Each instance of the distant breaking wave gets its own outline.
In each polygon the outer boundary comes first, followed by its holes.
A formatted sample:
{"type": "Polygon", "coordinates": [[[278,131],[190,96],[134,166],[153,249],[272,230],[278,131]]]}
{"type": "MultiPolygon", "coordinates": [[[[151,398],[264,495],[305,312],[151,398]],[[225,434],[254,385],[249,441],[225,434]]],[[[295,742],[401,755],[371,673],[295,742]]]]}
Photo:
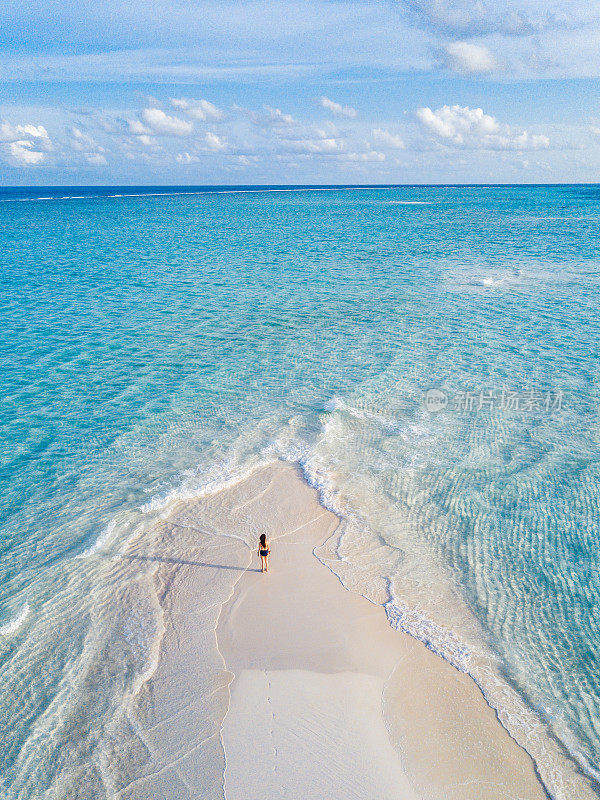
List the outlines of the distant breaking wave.
{"type": "MultiPolygon", "coordinates": [[[[0,198],[1,203],[23,202],[54,201],[131,198],[140,197],[162,197],[216,195],[228,194],[273,193],[333,192],[340,191],[387,191],[395,188],[391,186],[366,186],[308,187],[271,187],[239,188],[210,188],[188,191],[145,192],[115,193],[111,194],[65,195],[0,198]]],[[[398,201],[407,204],[429,204],[430,201],[398,201]]]]}

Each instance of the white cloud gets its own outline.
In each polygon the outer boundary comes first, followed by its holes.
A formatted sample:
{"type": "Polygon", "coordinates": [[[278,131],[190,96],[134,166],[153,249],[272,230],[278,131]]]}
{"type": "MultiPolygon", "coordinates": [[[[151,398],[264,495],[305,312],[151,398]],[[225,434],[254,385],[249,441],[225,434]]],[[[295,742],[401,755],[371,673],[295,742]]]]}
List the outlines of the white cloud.
{"type": "Polygon", "coordinates": [[[267,114],[267,116],[270,122],[275,125],[294,125],[296,122],[292,115],[283,113],[280,109],[271,107],[265,104],[264,108],[267,114]]]}
{"type": "Polygon", "coordinates": [[[473,109],[456,105],[452,106],[445,105],[434,112],[428,107],[418,108],[417,117],[421,123],[439,138],[448,139],[457,144],[463,144],[466,136],[475,136],[479,138],[497,133],[499,126],[494,116],[485,114],[481,108],[473,109]]]}
{"type": "Polygon", "coordinates": [[[87,161],[90,165],[95,166],[103,166],[107,164],[107,160],[105,156],[100,153],[95,153],[87,156],[87,161]]]}
{"type": "Polygon", "coordinates": [[[35,149],[35,143],[31,140],[18,140],[9,144],[9,152],[13,162],[18,165],[29,166],[37,165],[43,161],[45,157],[44,153],[35,149]]]}
{"type": "Polygon", "coordinates": [[[227,142],[221,137],[212,132],[208,132],[206,135],[205,140],[207,146],[210,150],[217,151],[224,151],[227,147],[227,142]]]}
{"type": "Polygon", "coordinates": [[[17,166],[35,166],[45,161],[46,153],[52,149],[52,143],[46,129],[42,125],[22,124],[12,125],[4,121],[0,126],[0,141],[6,145],[10,161],[17,166]]]}
{"type": "Polygon", "coordinates": [[[29,124],[10,125],[12,124],[5,122],[0,124],[0,141],[5,142],[15,141],[25,136],[35,139],[49,141],[49,137],[46,129],[42,126],[36,126],[29,124]]]}
{"type": "Polygon", "coordinates": [[[256,156],[238,155],[235,160],[240,166],[251,166],[257,163],[260,159],[256,156]]]}
{"type": "Polygon", "coordinates": [[[279,109],[267,105],[263,105],[263,113],[258,113],[244,108],[234,104],[233,109],[244,114],[257,126],[267,128],[288,128],[297,124],[295,118],[290,114],[286,114],[279,109]]]}
{"type": "Polygon", "coordinates": [[[76,151],[81,153],[87,163],[93,166],[103,166],[107,164],[107,160],[104,154],[106,149],[98,144],[92,136],[83,132],[79,127],[72,127],[71,132],[72,138],[70,142],[71,147],[76,151]]]}
{"type": "Polygon", "coordinates": [[[445,49],[446,59],[446,64],[452,71],[465,75],[491,72],[497,67],[496,62],[493,56],[486,46],[461,41],[448,44],[445,49]]]}
{"type": "Polygon", "coordinates": [[[228,143],[224,138],[212,132],[207,132],[198,142],[198,152],[193,152],[185,151],[174,154],[176,162],[183,165],[191,164],[200,161],[207,150],[216,153],[225,152],[228,148],[228,143]]]}
{"type": "Polygon", "coordinates": [[[416,113],[418,119],[424,128],[435,138],[445,143],[475,149],[506,150],[532,150],[549,148],[550,143],[548,137],[543,135],[532,135],[525,131],[518,131],[510,126],[501,124],[492,116],[484,113],[481,108],[473,109],[457,105],[451,106],[446,105],[434,111],[427,107],[419,108],[416,113]]]}
{"type": "Polygon", "coordinates": [[[150,131],[148,127],[142,124],[139,120],[135,119],[128,119],[127,122],[129,132],[134,135],[146,135],[150,133],[150,131]]]}
{"type": "Polygon", "coordinates": [[[380,162],[384,161],[386,157],[385,154],[380,152],[369,150],[369,151],[358,153],[353,152],[345,154],[345,158],[350,161],[373,162],[380,162]]]}
{"type": "Polygon", "coordinates": [[[538,16],[530,16],[525,9],[514,7],[520,3],[502,4],[497,3],[487,4],[482,0],[404,0],[417,21],[424,26],[451,36],[472,36],[496,33],[512,36],[527,36],[551,28],[564,27],[564,20],[547,11],[544,3],[538,16]]]}
{"type": "Polygon", "coordinates": [[[144,134],[151,132],[159,135],[178,136],[189,136],[193,131],[193,123],[189,122],[178,117],[167,115],[162,109],[152,107],[144,109],[141,117],[150,130],[139,130],[139,133],[144,134]]]}
{"type": "Polygon", "coordinates": [[[73,138],[72,145],[76,150],[80,151],[97,146],[93,138],[83,133],[78,127],[71,127],[71,133],[73,138]]]}
{"type": "Polygon", "coordinates": [[[309,138],[290,142],[290,146],[297,151],[309,154],[325,154],[339,152],[344,148],[342,142],[334,138],[307,139],[309,138]]]}
{"type": "Polygon", "coordinates": [[[316,134],[319,138],[324,138],[335,137],[339,136],[339,131],[335,123],[330,120],[322,122],[321,126],[314,129],[316,134]]]}
{"type": "Polygon", "coordinates": [[[188,151],[181,153],[176,154],[176,160],[178,164],[187,165],[199,161],[198,156],[191,155],[188,151]]]}
{"type": "Polygon", "coordinates": [[[152,136],[143,134],[137,137],[139,142],[143,145],[147,147],[151,147],[156,145],[156,140],[152,136]]]}
{"type": "Polygon", "coordinates": [[[390,133],[388,130],[378,128],[372,131],[373,137],[379,142],[395,149],[405,149],[405,144],[402,138],[398,135],[390,133]]]}
{"type": "Polygon", "coordinates": [[[184,98],[171,98],[170,102],[172,106],[179,109],[193,118],[200,121],[205,121],[209,120],[216,121],[223,119],[224,114],[219,108],[205,99],[195,100],[184,98]]]}
{"type": "Polygon", "coordinates": [[[356,109],[350,106],[344,106],[332,100],[325,96],[321,96],[318,101],[322,107],[337,116],[344,116],[352,118],[356,117],[358,113],[356,109]]]}

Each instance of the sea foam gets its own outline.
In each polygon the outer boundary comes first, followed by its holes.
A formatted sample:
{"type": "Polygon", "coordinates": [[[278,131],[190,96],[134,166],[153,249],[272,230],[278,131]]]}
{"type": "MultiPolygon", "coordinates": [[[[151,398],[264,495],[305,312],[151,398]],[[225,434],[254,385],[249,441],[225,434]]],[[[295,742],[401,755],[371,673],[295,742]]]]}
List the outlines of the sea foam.
{"type": "Polygon", "coordinates": [[[0,636],[8,637],[16,633],[24,623],[29,615],[30,611],[30,607],[28,603],[25,603],[17,615],[6,623],[0,627],[0,636]]]}

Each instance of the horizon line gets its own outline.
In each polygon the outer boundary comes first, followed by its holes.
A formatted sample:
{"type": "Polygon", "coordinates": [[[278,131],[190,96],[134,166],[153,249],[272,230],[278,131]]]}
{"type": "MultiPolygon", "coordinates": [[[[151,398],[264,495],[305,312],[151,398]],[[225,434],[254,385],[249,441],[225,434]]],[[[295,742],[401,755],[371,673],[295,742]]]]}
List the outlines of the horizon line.
{"type": "Polygon", "coordinates": [[[0,186],[0,192],[11,190],[38,190],[47,189],[51,190],[72,189],[110,189],[125,188],[148,189],[156,188],[167,189],[181,188],[210,190],[214,189],[241,188],[258,190],[263,189],[281,189],[304,188],[308,189],[365,188],[390,188],[469,187],[473,186],[490,187],[539,187],[562,186],[600,186],[600,181],[571,182],[567,181],[541,182],[481,182],[452,182],[370,183],[254,183],[227,184],[223,183],[207,184],[181,183],[117,183],[95,184],[28,184],[0,186]]]}

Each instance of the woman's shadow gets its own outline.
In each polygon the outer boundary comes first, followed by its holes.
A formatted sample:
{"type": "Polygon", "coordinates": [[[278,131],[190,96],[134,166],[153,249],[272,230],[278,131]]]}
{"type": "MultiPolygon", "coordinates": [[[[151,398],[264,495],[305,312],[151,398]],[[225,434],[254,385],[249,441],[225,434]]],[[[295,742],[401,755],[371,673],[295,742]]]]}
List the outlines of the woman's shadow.
{"type": "Polygon", "coordinates": [[[231,570],[243,572],[262,572],[259,568],[231,566],[231,565],[219,564],[167,557],[155,556],[132,556],[123,556],[124,558],[135,561],[135,560],[153,562],[166,563],[180,565],[187,565],[207,568],[211,568],[231,570]]]}

